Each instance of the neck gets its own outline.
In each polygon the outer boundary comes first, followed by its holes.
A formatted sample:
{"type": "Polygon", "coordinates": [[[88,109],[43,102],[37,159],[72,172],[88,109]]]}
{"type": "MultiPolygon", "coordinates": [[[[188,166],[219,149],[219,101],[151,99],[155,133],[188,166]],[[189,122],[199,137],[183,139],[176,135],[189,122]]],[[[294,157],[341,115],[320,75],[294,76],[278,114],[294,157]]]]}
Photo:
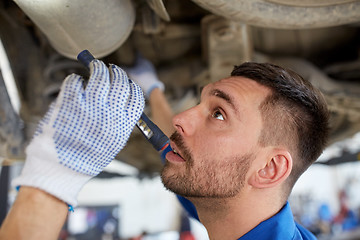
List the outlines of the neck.
{"type": "Polygon", "coordinates": [[[212,198],[188,198],[196,207],[201,223],[206,227],[209,236],[211,240],[228,239],[237,239],[239,238],[254,228],[260,223],[276,214],[281,208],[280,203],[277,207],[273,204],[267,204],[263,199],[265,198],[249,198],[252,200],[242,198],[238,196],[233,198],[220,199],[212,198]]]}

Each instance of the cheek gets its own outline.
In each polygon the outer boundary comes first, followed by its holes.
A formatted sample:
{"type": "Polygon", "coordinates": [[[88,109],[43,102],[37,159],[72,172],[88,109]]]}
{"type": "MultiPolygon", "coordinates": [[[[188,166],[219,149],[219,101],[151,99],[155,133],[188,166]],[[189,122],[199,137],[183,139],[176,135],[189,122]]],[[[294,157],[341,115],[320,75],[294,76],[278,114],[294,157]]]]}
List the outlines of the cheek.
{"type": "Polygon", "coordinates": [[[227,156],[232,154],[239,149],[239,144],[238,139],[234,139],[234,138],[230,136],[218,135],[213,134],[196,141],[194,145],[193,154],[194,159],[202,159],[205,161],[212,161],[210,160],[218,161],[227,156]]]}
{"type": "Polygon", "coordinates": [[[209,161],[211,159],[218,161],[228,156],[239,155],[245,154],[250,152],[253,147],[257,145],[257,138],[259,134],[259,129],[258,122],[253,122],[247,121],[246,124],[242,125],[244,123],[239,123],[236,127],[229,130],[214,131],[207,129],[201,129],[202,134],[198,134],[196,138],[192,138],[189,144],[190,150],[191,148],[193,158],[199,162],[201,158],[205,161],[209,161]]]}
{"type": "Polygon", "coordinates": [[[237,156],[241,156],[250,152],[251,152],[256,144],[255,141],[255,135],[251,134],[252,130],[249,136],[243,132],[236,134],[233,132],[224,136],[218,136],[215,138],[211,140],[213,140],[211,144],[210,143],[208,148],[211,153],[213,156],[217,156],[223,158],[230,157],[235,155],[237,156]]]}
{"type": "Polygon", "coordinates": [[[191,149],[191,154],[195,164],[197,164],[201,162],[201,164],[209,162],[212,159],[218,157],[216,156],[219,151],[219,142],[220,144],[221,140],[212,134],[207,134],[206,136],[202,135],[198,137],[193,139],[192,143],[189,143],[190,151],[191,149]]]}

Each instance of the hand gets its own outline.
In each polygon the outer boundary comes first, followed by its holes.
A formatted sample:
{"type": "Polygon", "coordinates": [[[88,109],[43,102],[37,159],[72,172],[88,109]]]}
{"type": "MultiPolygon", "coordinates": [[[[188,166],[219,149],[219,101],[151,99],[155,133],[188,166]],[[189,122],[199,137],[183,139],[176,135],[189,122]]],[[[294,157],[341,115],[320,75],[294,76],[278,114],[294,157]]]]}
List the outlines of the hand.
{"type": "Polygon", "coordinates": [[[144,58],[139,54],[137,57],[135,66],[134,67],[125,69],[131,79],[135,82],[141,87],[144,92],[147,99],[149,98],[151,93],[155,88],[159,88],[162,91],[164,91],[164,84],[159,80],[154,67],[152,63],[148,60],[144,58]]]}
{"type": "Polygon", "coordinates": [[[125,145],[135,125],[142,113],[144,106],[144,98],[140,87],[130,80],[122,69],[112,64],[108,69],[102,61],[95,60],[90,63],[90,79],[85,89],[82,77],[75,74],[70,75],[65,79],[58,97],[40,123],[33,139],[26,150],[27,156],[22,174],[12,182],[14,186],[24,185],[39,188],[74,206],[77,204],[76,197],[83,185],[92,177],[102,171],[125,145]]]}

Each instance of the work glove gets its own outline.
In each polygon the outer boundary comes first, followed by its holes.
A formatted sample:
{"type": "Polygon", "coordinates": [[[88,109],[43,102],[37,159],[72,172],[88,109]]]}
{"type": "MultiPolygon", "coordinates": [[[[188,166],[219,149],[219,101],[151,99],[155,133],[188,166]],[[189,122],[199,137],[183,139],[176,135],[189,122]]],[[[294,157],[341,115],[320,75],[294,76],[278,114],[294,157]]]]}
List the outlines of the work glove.
{"type": "Polygon", "coordinates": [[[116,65],[110,65],[109,69],[101,60],[93,60],[90,64],[90,77],[86,88],[84,88],[84,80],[81,76],[74,74],[68,76],[62,85],[59,95],[39,124],[32,140],[26,150],[27,157],[21,175],[13,181],[13,186],[29,186],[41,189],[51,194],[72,206],[76,206],[78,193],[84,184],[103,170],[126,144],[129,137],[144,108],[144,97],[140,87],[129,79],[124,71],[116,65]]]}
{"type": "Polygon", "coordinates": [[[147,99],[149,99],[150,95],[153,90],[157,88],[161,90],[162,91],[164,91],[164,86],[163,82],[160,81],[153,65],[150,61],[144,58],[139,54],[137,56],[136,62],[134,67],[128,68],[125,69],[131,79],[135,82],[141,87],[144,92],[147,99]]]}

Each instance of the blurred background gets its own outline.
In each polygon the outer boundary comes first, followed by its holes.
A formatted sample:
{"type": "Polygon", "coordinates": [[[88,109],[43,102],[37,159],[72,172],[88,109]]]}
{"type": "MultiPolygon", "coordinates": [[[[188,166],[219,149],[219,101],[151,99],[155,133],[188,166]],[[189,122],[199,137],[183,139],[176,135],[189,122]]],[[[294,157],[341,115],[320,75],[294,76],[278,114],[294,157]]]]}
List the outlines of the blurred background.
{"type": "MultiPolygon", "coordinates": [[[[133,66],[138,53],[153,63],[160,79],[165,85],[165,94],[175,114],[195,105],[198,101],[200,88],[206,84],[228,76],[234,65],[247,61],[271,62],[293,69],[311,82],[323,92],[331,112],[331,138],[328,148],[315,164],[300,178],[291,195],[290,202],[296,219],[315,234],[320,239],[360,239],[360,132],[360,2],[353,0],[292,1],[288,0],[128,0],[81,1],[55,0],[27,1],[23,0],[1,0],[0,5],[0,157],[1,166],[0,185],[0,223],[5,216],[16,196],[16,191],[10,187],[11,180],[19,174],[24,162],[24,150],[32,135],[38,122],[57,95],[63,79],[70,73],[77,73],[86,77],[88,72],[75,60],[77,53],[87,48],[99,59],[125,67],[133,66]]],[[[187,217],[172,193],[165,190],[158,175],[162,164],[158,153],[148,144],[139,131],[135,129],[127,146],[101,174],[84,187],[79,197],[80,206],[68,218],[58,239],[209,239],[202,225],[187,217]]],[[[150,108],[146,107],[145,112],[151,116],[150,108]]]]}

